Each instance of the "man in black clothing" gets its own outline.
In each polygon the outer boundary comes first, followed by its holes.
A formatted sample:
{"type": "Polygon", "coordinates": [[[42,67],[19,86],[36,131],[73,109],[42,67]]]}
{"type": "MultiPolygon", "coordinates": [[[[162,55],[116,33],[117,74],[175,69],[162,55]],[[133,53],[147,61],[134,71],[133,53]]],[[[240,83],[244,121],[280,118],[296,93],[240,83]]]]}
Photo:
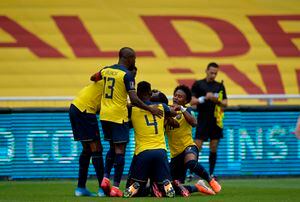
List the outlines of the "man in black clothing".
{"type": "Polygon", "coordinates": [[[219,68],[219,66],[215,63],[209,63],[206,69],[206,78],[197,81],[193,84],[192,89],[192,99],[191,104],[197,106],[198,116],[198,125],[196,129],[195,142],[201,152],[202,146],[204,141],[210,140],[209,170],[211,175],[213,175],[217,157],[217,149],[220,139],[223,138],[223,125],[222,121],[223,115],[223,108],[227,106],[227,97],[225,89],[223,82],[219,82],[215,81],[219,68]]]}

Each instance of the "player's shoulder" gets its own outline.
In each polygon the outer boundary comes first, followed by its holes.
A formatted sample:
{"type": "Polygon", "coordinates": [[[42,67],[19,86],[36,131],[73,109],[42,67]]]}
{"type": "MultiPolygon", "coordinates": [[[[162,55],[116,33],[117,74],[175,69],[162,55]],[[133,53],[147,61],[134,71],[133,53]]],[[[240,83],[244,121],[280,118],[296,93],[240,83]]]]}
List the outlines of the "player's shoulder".
{"type": "Polygon", "coordinates": [[[102,69],[104,70],[105,69],[110,69],[122,71],[127,72],[129,72],[127,68],[124,66],[117,64],[113,64],[115,65],[106,66],[102,69]]]}
{"type": "Polygon", "coordinates": [[[117,70],[122,71],[126,73],[129,73],[130,72],[126,67],[122,65],[116,64],[117,65],[113,65],[113,68],[117,70]]]}
{"type": "Polygon", "coordinates": [[[205,79],[200,79],[195,81],[196,86],[197,85],[201,85],[205,83],[206,83],[206,79],[204,78],[205,79]]]}
{"type": "Polygon", "coordinates": [[[193,85],[192,88],[193,91],[194,89],[195,88],[205,88],[203,87],[207,84],[206,83],[205,79],[199,79],[201,80],[196,80],[193,85]]]}
{"type": "Polygon", "coordinates": [[[112,67],[113,66],[104,66],[104,67],[99,70],[101,71],[106,70],[112,67]]]}
{"type": "Polygon", "coordinates": [[[160,107],[166,106],[166,104],[161,102],[158,102],[154,101],[156,102],[150,101],[152,102],[148,102],[148,105],[153,106],[162,106],[160,107]]]}
{"type": "Polygon", "coordinates": [[[168,106],[164,103],[160,102],[153,101],[155,102],[151,101],[148,101],[144,102],[146,105],[151,106],[155,106],[161,109],[163,109],[167,107],[168,106]]]}

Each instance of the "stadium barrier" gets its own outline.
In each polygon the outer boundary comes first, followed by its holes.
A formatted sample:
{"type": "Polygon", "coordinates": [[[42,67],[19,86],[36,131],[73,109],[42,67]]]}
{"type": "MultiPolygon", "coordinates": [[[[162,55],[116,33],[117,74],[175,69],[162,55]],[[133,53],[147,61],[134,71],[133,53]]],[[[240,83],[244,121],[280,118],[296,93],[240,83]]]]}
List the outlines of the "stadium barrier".
{"type": "MultiPolygon", "coordinates": [[[[59,107],[68,106],[70,103],[74,98],[74,96],[1,96],[0,99],[0,107],[7,106],[12,107],[24,106],[29,107],[33,106],[46,107],[59,107]],[[18,103],[20,104],[15,105],[11,103],[18,103]],[[41,102],[45,102],[42,104],[41,106],[41,102]]],[[[244,104],[238,101],[242,101],[240,100],[246,101],[248,106],[249,105],[253,103],[249,102],[251,100],[256,100],[263,101],[259,104],[273,105],[274,101],[279,100],[283,101],[288,100],[300,100],[300,95],[298,94],[253,94],[249,95],[228,95],[228,98],[231,102],[232,100],[237,101],[235,104],[244,104]]],[[[167,96],[169,100],[171,100],[173,96],[167,96]]],[[[286,105],[285,101],[280,105],[286,105]]]]}
{"type": "MultiPolygon", "coordinates": [[[[216,169],[216,175],[225,176],[253,176],[278,175],[282,176],[289,175],[300,175],[300,143],[292,132],[294,131],[297,118],[300,113],[300,106],[237,106],[227,108],[225,112],[224,127],[224,139],[221,140],[218,153],[219,154],[216,169]]],[[[16,179],[33,178],[76,178],[78,169],[78,159],[81,151],[81,147],[80,143],[73,141],[67,108],[0,108],[0,178],[16,179]]],[[[126,154],[125,174],[127,174],[134,150],[134,140],[133,131],[131,131],[130,138],[126,154]]],[[[208,144],[204,144],[203,150],[198,160],[208,169],[208,144]]],[[[105,154],[109,146],[108,142],[102,141],[105,154]]],[[[92,166],[89,170],[89,175],[96,175],[92,166]]],[[[103,140],[103,134],[101,130],[101,137],[103,140]]]]}

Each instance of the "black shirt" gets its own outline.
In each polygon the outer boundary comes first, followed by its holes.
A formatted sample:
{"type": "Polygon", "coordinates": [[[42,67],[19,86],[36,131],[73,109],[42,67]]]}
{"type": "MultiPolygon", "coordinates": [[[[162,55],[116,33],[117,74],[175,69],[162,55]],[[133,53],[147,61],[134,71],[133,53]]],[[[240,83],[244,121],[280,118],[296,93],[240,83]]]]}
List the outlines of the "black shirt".
{"type": "MultiPolygon", "coordinates": [[[[192,95],[198,98],[202,96],[206,96],[206,92],[218,93],[223,90],[223,99],[227,99],[227,97],[224,85],[222,83],[215,81],[209,82],[208,83],[206,79],[201,79],[203,80],[198,80],[193,84],[192,89],[192,95]]],[[[202,120],[206,119],[208,122],[208,120],[216,122],[215,121],[214,112],[216,104],[213,102],[209,100],[205,100],[205,102],[201,104],[199,103],[197,106],[198,116],[198,120],[202,120]]]]}

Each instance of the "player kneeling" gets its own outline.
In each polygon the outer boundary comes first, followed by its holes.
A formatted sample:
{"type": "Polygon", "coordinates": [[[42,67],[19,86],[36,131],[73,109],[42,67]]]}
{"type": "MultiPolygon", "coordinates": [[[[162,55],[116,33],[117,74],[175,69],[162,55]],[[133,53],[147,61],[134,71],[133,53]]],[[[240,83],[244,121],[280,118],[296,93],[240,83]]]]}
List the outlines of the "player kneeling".
{"type": "Polygon", "coordinates": [[[167,156],[165,150],[161,149],[157,150],[148,150],[141,153],[135,156],[132,162],[128,179],[124,193],[124,197],[130,197],[134,196],[138,197],[147,196],[151,195],[157,197],[164,197],[162,196],[171,197],[175,197],[175,191],[172,185],[171,180],[170,172],[167,161],[167,156]]]}
{"type": "Polygon", "coordinates": [[[169,121],[167,125],[166,130],[171,156],[171,160],[170,164],[171,174],[174,181],[173,183],[175,187],[176,192],[184,196],[188,196],[191,192],[200,192],[209,195],[213,195],[221,191],[221,187],[217,181],[209,176],[209,173],[205,169],[198,161],[198,149],[192,138],[192,127],[197,125],[197,121],[193,115],[192,110],[185,105],[190,102],[191,98],[191,94],[190,89],[186,86],[182,85],[175,88],[173,98],[173,104],[172,108],[177,111],[177,115],[172,120],[178,122],[179,126],[174,127],[169,121]],[[199,180],[194,186],[187,185],[183,185],[180,183],[184,183],[187,169],[194,173],[206,181],[210,186],[209,188],[203,180],[199,180]]]}
{"type": "Polygon", "coordinates": [[[158,196],[161,189],[167,197],[175,197],[175,192],[170,181],[171,180],[170,169],[168,163],[165,139],[164,134],[164,121],[167,116],[175,115],[175,112],[170,110],[170,109],[166,104],[150,102],[151,94],[151,87],[150,83],[143,81],[138,84],[137,91],[138,96],[146,105],[155,105],[164,112],[162,117],[153,116],[150,112],[144,110],[136,107],[131,107],[129,110],[129,117],[131,117],[131,121],[134,129],[135,137],[135,155],[131,164],[127,187],[124,193],[124,197],[141,196],[145,196],[149,194],[149,186],[146,185],[149,178],[155,182],[152,187],[157,187],[153,190],[158,196]]]}

